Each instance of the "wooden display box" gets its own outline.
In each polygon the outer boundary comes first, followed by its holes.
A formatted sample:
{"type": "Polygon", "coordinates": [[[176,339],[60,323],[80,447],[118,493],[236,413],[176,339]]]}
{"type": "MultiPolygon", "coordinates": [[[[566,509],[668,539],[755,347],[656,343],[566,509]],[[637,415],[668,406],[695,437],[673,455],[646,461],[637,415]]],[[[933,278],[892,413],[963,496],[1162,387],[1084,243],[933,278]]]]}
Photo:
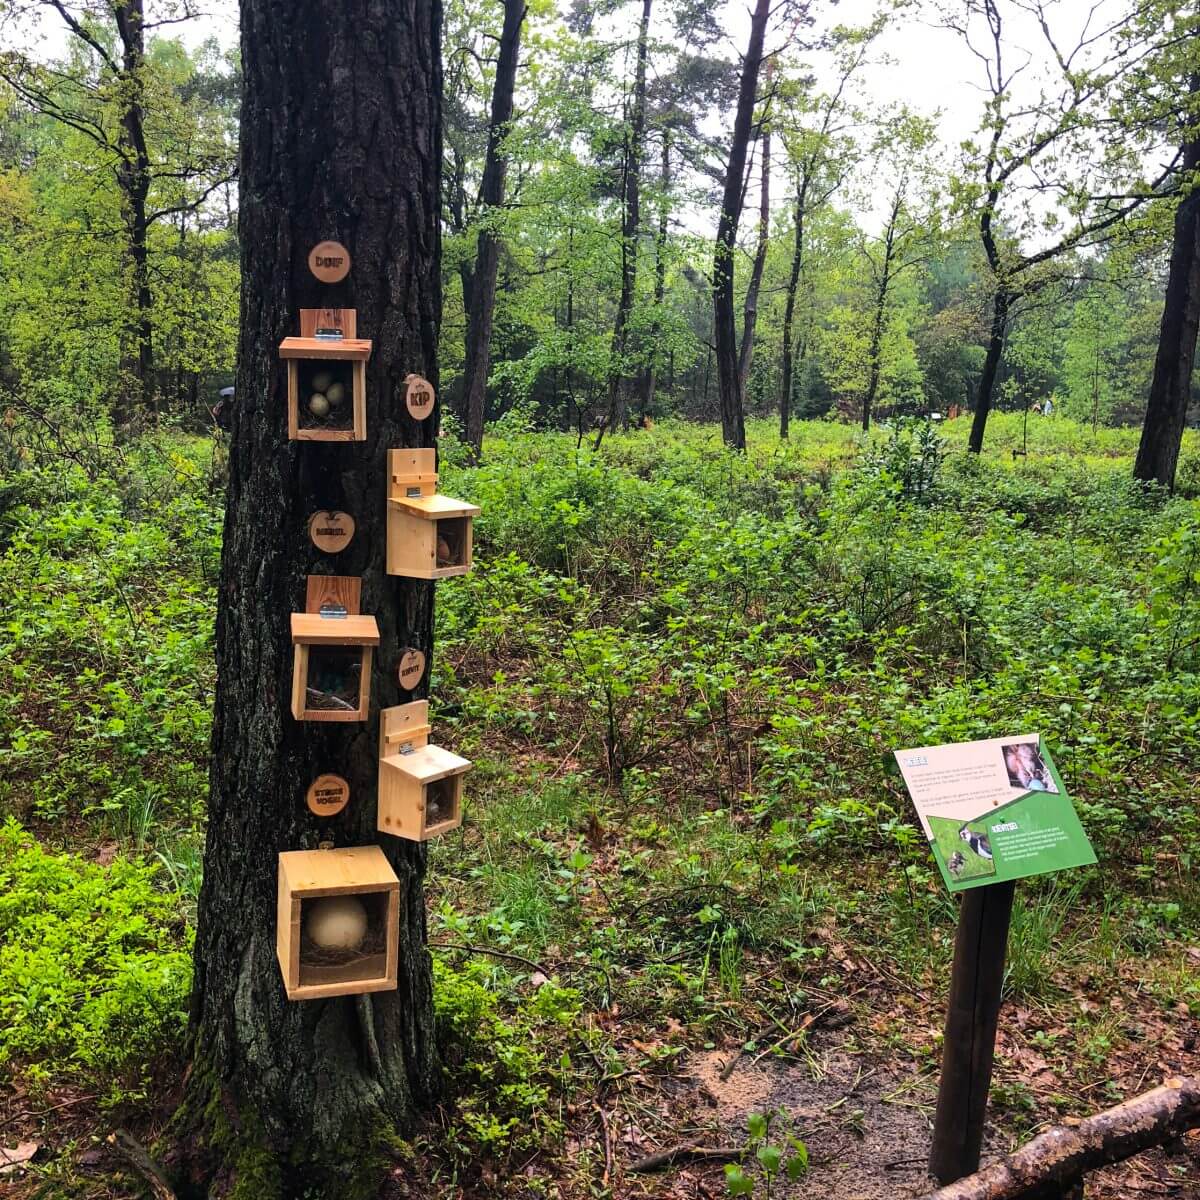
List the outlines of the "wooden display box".
{"type": "Polygon", "coordinates": [[[428,701],[415,701],[408,704],[385,709],[381,715],[377,828],[382,832],[415,841],[424,841],[458,827],[462,819],[463,776],[473,766],[469,761],[441,747],[429,744],[428,701]]]}
{"type": "Polygon", "coordinates": [[[379,644],[380,636],[375,617],[359,615],[361,580],[355,577],[309,576],[305,612],[291,614],[291,637],[295,651],[291,703],[292,716],[299,721],[362,721],[368,718],[373,647],[379,644]]]}
{"type": "Polygon", "coordinates": [[[465,574],[471,569],[473,554],[473,518],[480,513],[478,506],[437,493],[436,452],[432,449],[389,450],[389,479],[387,529],[387,573],[395,575],[426,579],[437,579],[465,574]]]}
{"type": "Polygon", "coordinates": [[[399,906],[399,881],[378,845],[340,849],[282,852],[278,860],[277,955],[289,1001],[396,989],[397,981],[399,906]],[[356,897],[367,912],[367,934],[363,945],[356,950],[334,953],[316,948],[307,935],[306,926],[316,902],[329,897],[356,897]]]}
{"type": "Polygon", "coordinates": [[[366,437],[366,363],[371,353],[372,341],[356,338],[356,311],[352,309],[300,309],[301,336],[285,338],[280,346],[279,354],[288,364],[288,437],[292,440],[335,441],[363,441],[366,437]]]}

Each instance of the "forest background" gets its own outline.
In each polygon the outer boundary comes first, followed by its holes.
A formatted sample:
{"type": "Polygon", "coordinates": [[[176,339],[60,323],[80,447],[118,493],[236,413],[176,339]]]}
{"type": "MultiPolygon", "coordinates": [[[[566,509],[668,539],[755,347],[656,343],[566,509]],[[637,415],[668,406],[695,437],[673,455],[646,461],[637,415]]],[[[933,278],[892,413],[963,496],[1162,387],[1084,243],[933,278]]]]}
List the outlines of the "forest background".
{"type": "MultiPolygon", "coordinates": [[[[431,853],[429,926],[442,1045],[459,1093],[389,1168],[427,1195],[609,1192],[670,1194],[623,1174],[625,1163],[687,1128],[724,1136],[742,1120],[668,1085],[727,1062],[788,1061],[829,1087],[827,1113],[787,1130],[819,1147],[807,1195],[838,1194],[838,1159],[887,1161],[887,1136],[924,1150],[954,920],[887,754],[892,748],[1039,729],[1053,747],[1104,867],[1021,889],[995,1092],[998,1137],[1013,1145],[1048,1119],[1118,1101],[1158,1075],[1196,1068],[1200,718],[1200,458],[1188,416],[1199,284],[1195,12],[1167,3],[988,1],[870,10],[789,3],[711,11],[685,1],[568,7],[451,2],[446,5],[440,377],[444,486],[482,505],[473,575],[439,584],[432,695],[446,739],[475,761],[464,829],[431,853]]],[[[238,341],[238,66],[231,9],[14,0],[0,4],[0,692],[5,770],[0,782],[0,1067],[10,1139],[34,1149],[27,1194],[125,1196],[139,1187],[102,1141],[118,1121],[151,1142],[169,1119],[184,1055],[194,916],[201,879],[214,677],[212,643],[228,441],[215,411],[238,341]]],[[[1176,1186],[1184,1168],[1160,1161],[1152,1190],[1176,1186]]],[[[762,1176],[753,1133],[743,1166],[762,1176]]]]}

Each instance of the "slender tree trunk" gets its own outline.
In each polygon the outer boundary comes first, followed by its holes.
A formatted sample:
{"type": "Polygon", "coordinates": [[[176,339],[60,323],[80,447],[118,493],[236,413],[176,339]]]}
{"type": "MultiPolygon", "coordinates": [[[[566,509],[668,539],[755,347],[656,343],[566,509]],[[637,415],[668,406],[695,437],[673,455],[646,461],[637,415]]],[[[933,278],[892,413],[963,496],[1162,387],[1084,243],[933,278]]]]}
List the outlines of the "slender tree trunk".
{"type": "Polygon", "coordinates": [[[809,178],[809,173],[805,170],[797,175],[797,195],[794,214],[794,247],[787,288],[782,340],[782,373],[780,407],[780,437],[786,440],[789,436],[793,383],[793,329],[798,285],[803,265],[805,210],[809,178]]]}
{"type": "Polygon", "coordinates": [[[663,134],[660,179],[660,200],[658,229],[655,247],[654,319],[652,323],[649,352],[641,380],[640,411],[643,418],[647,416],[653,403],[656,384],[658,353],[657,343],[662,327],[661,316],[665,295],[666,265],[666,246],[669,222],[670,156],[670,130],[664,127],[663,134]]]}
{"type": "MultiPolygon", "coordinates": [[[[1191,384],[1200,320],[1200,188],[1194,188],[1180,203],[1176,211],[1170,265],[1153,376],[1139,448],[1134,467],[1134,478],[1146,482],[1154,481],[1167,488],[1174,488],[1176,470],[1191,394],[1191,384]]],[[[1188,174],[1200,168],[1200,139],[1194,139],[1184,146],[1183,172],[1188,174]]],[[[1200,85],[1193,84],[1193,95],[1200,89],[1200,85]]]]}
{"type": "Polygon", "coordinates": [[[521,28],[526,12],[524,0],[504,0],[504,16],[493,89],[486,156],[481,186],[481,214],[483,222],[479,232],[468,319],[463,403],[466,425],[466,439],[473,458],[478,460],[482,450],[486,390],[488,377],[499,257],[499,239],[492,223],[504,199],[506,167],[503,144],[512,115],[521,28]]]}
{"type": "Polygon", "coordinates": [[[119,427],[134,427],[145,418],[153,381],[152,304],[148,258],[148,202],[151,166],[144,131],[144,23],[143,0],[124,0],[114,6],[113,12],[121,45],[121,110],[117,177],[125,233],[131,319],[121,338],[121,378],[114,416],[119,427]]]}
{"type": "Polygon", "coordinates": [[[864,397],[862,420],[862,428],[864,432],[868,431],[880,380],[883,336],[889,293],[893,275],[893,266],[896,253],[896,230],[902,204],[904,185],[903,181],[896,190],[883,241],[884,257],[876,273],[876,292],[871,334],[868,352],[868,382],[864,397]]]}
{"type": "MultiPolygon", "coordinates": [[[[743,307],[743,326],[738,371],[741,400],[744,408],[746,398],[746,389],[752,362],[759,293],[769,245],[770,198],[769,193],[771,150],[771,136],[769,126],[764,126],[761,136],[760,210],[757,246],[743,307]]],[[[772,64],[768,63],[766,75],[769,89],[772,64]]]]}
{"type": "Polygon", "coordinates": [[[756,0],[746,55],[743,61],[738,101],[725,176],[722,205],[715,244],[713,276],[714,335],[723,438],[727,446],[740,450],[745,450],[744,412],[739,379],[738,344],[734,311],[734,255],[742,207],[747,155],[752,125],[767,22],[770,11],[770,0],[756,0]]]}
{"type": "Polygon", "coordinates": [[[969,452],[981,453],[988,416],[1004,347],[1009,309],[1013,298],[1003,284],[997,283],[993,296],[992,316],[989,340],[976,398],[975,409],[968,444],[969,452]]]}
{"type": "Polygon", "coordinates": [[[644,151],[648,33],[653,0],[644,0],[637,44],[633,108],[626,138],[623,171],[623,202],[621,244],[621,288],[614,324],[607,384],[608,391],[607,429],[625,425],[625,403],[623,389],[629,322],[636,294],[638,245],[640,229],[640,173],[644,151]]]}
{"type": "Polygon", "coordinates": [[[404,376],[417,371],[437,385],[437,342],[440,317],[441,7],[437,0],[348,1],[296,0],[283,12],[274,0],[241,0],[241,325],[216,639],[217,668],[208,831],[195,951],[191,1071],[171,1135],[180,1197],[252,1193],[259,1200],[308,1195],[373,1195],[383,1169],[380,1149],[430,1104],[438,1081],[424,897],[425,846],[382,836],[376,832],[377,711],[401,700],[395,662],[404,646],[432,652],[433,584],[385,574],[386,449],[432,444],[439,419],[413,422],[402,401],[404,376]],[[276,877],[279,851],[315,847],[326,838],[341,846],[380,844],[400,880],[399,985],[395,992],[288,1003],[276,959],[276,877]],[[377,616],[382,641],[373,661],[371,719],[364,725],[298,723],[289,713],[291,677],[290,612],[302,610],[308,573],[361,576],[363,612],[377,616]],[[367,440],[359,444],[286,440],[286,373],[277,351],[282,337],[299,332],[299,308],[356,307],[358,334],[375,342],[367,370],[367,440]],[[304,532],[311,513],[344,508],[358,524],[352,543],[334,560],[317,552],[304,532]],[[329,237],[346,243],[354,268],[344,283],[321,286],[305,266],[310,247],[329,237]],[[304,805],[306,787],[325,771],[342,775],[351,785],[350,803],[337,817],[318,819],[304,805]],[[330,119],[345,109],[348,80],[361,121],[330,119]]]}

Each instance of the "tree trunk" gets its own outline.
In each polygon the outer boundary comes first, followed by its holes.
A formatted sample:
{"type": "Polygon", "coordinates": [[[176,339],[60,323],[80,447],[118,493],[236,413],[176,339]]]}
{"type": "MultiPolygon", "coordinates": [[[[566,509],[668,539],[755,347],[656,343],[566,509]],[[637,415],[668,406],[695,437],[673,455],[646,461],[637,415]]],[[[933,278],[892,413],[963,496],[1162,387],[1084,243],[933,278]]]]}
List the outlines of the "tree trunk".
{"type": "Polygon", "coordinates": [[[153,371],[151,304],[148,258],[148,201],[151,165],[144,132],[144,23],[143,0],[125,0],[113,9],[121,50],[121,110],[117,175],[126,240],[130,320],[121,337],[121,377],[114,415],[118,427],[134,427],[145,418],[153,371]]]}
{"type": "Polygon", "coordinates": [[[386,449],[433,444],[438,414],[419,424],[406,415],[402,380],[413,371],[437,383],[437,342],[440,317],[441,8],[437,0],[294,2],[284,14],[273,0],[242,0],[241,322],[216,640],[217,681],[207,842],[195,951],[191,1072],[172,1130],[174,1163],[182,1196],[221,1196],[236,1184],[256,1197],[373,1195],[381,1172],[381,1146],[429,1105],[438,1081],[423,886],[426,847],[376,833],[377,713],[401,699],[395,663],[403,647],[431,652],[434,584],[385,574],[386,449]],[[301,1002],[286,1001],[275,952],[277,855],[284,850],[315,848],[325,838],[343,846],[381,844],[400,881],[399,982],[397,991],[301,1002]],[[289,713],[292,656],[288,614],[303,609],[306,574],[362,576],[362,612],[377,616],[381,637],[372,675],[371,719],[365,724],[299,724],[289,713]],[[358,334],[375,342],[367,368],[367,441],[359,443],[287,441],[286,375],[277,350],[283,336],[298,333],[300,307],[356,307],[358,334]],[[357,521],[353,542],[333,560],[310,544],[305,526],[313,511],[341,508],[357,521]],[[323,772],[335,772],[350,782],[351,802],[337,817],[317,820],[304,805],[306,787],[323,772]],[[328,237],[345,242],[354,263],[347,281],[326,287],[309,275],[309,248],[328,237]]]}
{"type": "Polygon", "coordinates": [[[463,400],[467,443],[475,461],[481,454],[499,255],[499,240],[492,222],[504,199],[506,163],[502,145],[512,115],[521,28],[525,15],[525,0],[504,0],[504,15],[492,98],[486,155],[481,187],[481,214],[483,222],[479,232],[468,321],[463,400]]]}
{"type": "MultiPolygon", "coordinates": [[[[1173,489],[1178,458],[1191,395],[1191,384],[1200,320],[1200,188],[1192,188],[1176,209],[1171,257],[1155,365],[1142,434],[1134,468],[1134,478],[1173,489]]],[[[1200,166],[1200,138],[1185,144],[1182,170],[1186,178],[1200,166]]]]}
{"type": "MultiPolygon", "coordinates": [[[[769,193],[771,137],[769,127],[764,127],[760,137],[761,145],[760,206],[758,237],[755,255],[743,307],[743,328],[739,356],[739,386],[743,408],[746,400],[746,389],[752,361],[759,293],[768,250],[770,209],[769,193]]],[[[772,67],[769,62],[767,70],[768,89],[772,67]]]]}
{"type": "Polygon", "coordinates": [[[902,181],[895,192],[883,240],[884,256],[876,274],[876,296],[868,354],[868,385],[864,396],[862,426],[864,432],[869,431],[871,415],[877,395],[881,372],[882,343],[889,292],[892,280],[893,265],[896,254],[896,231],[906,183],[902,181]]]}
{"type": "Polygon", "coordinates": [[[726,445],[739,450],[745,450],[744,412],[739,381],[738,346],[734,312],[734,255],[742,206],[747,154],[752,125],[767,22],[770,11],[769,0],[756,0],[746,55],[743,61],[738,100],[724,184],[722,205],[715,244],[713,276],[714,335],[723,438],[726,445]]]}
{"type": "Polygon", "coordinates": [[[993,298],[993,309],[989,340],[976,398],[975,409],[968,445],[969,452],[981,453],[988,416],[1004,346],[1009,309],[1013,298],[1004,285],[997,283],[993,298]]]}
{"type": "Polygon", "coordinates": [[[666,246],[669,224],[670,154],[670,129],[663,129],[660,181],[661,190],[658,229],[655,247],[654,319],[652,323],[649,352],[641,383],[640,414],[644,418],[648,415],[653,402],[656,385],[658,354],[657,342],[661,331],[661,316],[665,295],[666,263],[666,246]]]}
{"type": "Polygon", "coordinates": [[[797,195],[794,216],[794,247],[787,289],[783,329],[782,360],[782,375],[780,405],[780,439],[787,439],[789,434],[794,368],[793,329],[797,292],[803,261],[805,208],[809,177],[805,169],[797,179],[797,195]]]}
{"type": "Polygon", "coordinates": [[[611,345],[608,375],[608,411],[606,428],[615,429],[625,424],[625,404],[623,391],[629,320],[636,294],[638,243],[640,228],[640,173],[644,149],[648,32],[653,0],[644,0],[638,36],[632,118],[627,131],[622,175],[623,199],[621,242],[621,285],[611,345]]]}

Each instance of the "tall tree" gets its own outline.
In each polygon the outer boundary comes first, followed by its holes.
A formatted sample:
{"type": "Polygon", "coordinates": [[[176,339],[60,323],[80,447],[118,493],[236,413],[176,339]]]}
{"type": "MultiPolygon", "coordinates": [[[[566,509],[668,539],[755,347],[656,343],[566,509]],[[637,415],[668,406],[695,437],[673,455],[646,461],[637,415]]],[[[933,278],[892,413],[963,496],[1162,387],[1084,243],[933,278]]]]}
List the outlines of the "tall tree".
{"type": "Polygon", "coordinates": [[[745,450],[744,410],[739,375],[738,349],[734,301],[735,246],[744,199],[746,168],[767,25],[771,10],[769,0],[756,0],[752,14],[747,49],[742,61],[737,104],[725,170],[722,200],[715,245],[712,282],[714,317],[714,336],[723,439],[726,445],[739,450],[745,450]]]}
{"type": "Polygon", "coordinates": [[[653,315],[650,328],[649,349],[643,369],[639,389],[639,409],[642,419],[648,416],[654,401],[659,357],[658,343],[663,324],[662,316],[666,290],[667,260],[667,244],[669,228],[671,175],[671,129],[667,125],[662,132],[658,208],[658,225],[655,243],[655,278],[653,315]]]}
{"type": "Polygon", "coordinates": [[[482,450],[486,388],[488,376],[500,245],[495,223],[504,200],[505,180],[507,161],[503,145],[512,115],[521,30],[526,11],[525,0],[503,0],[504,15],[497,56],[484,167],[480,191],[481,218],[475,262],[469,294],[463,297],[468,316],[462,406],[465,417],[466,439],[473,455],[478,458],[482,450]]]}
{"type": "MultiPolygon", "coordinates": [[[[1163,31],[1141,20],[1141,8],[1121,12],[1106,29],[1094,29],[1095,11],[1081,13],[1069,34],[1061,26],[1073,16],[1054,11],[1049,0],[970,0],[946,20],[957,31],[981,65],[985,81],[986,110],[980,132],[982,145],[967,144],[966,178],[959,193],[974,213],[990,276],[989,329],[968,446],[973,453],[981,451],[1013,307],[1024,294],[1046,282],[1050,265],[1072,251],[1098,245],[1115,236],[1138,207],[1160,197],[1178,167],[1174,160],[1152,179],[1143,178],[1149,156],[1128,122],[1112,120],[1111,111],[1123,79],[1137,80],[1154,56],[1163,31]],[[1014,90],[1014,82],[1034,62],[1031,54],[1008,45],[1004,24],[1009,8],[1031,14],[1040,30],[1039,87],[1034,101],[1014,90]],[[1038,249],[1025,251],[1021,244],[1024,237],[1038,242],[1038,249]]],[[[1138,116],[1135,121],[1143,130],[1153,124],[1138,116]]]]}
{"type": "MultiPolygon", "coordinates": [[[[761,123],[759,136],[760,160],[759,218],[756,248],[743,304],[743,324],[738,364],[739,389],[743,406],[745,402],[746,388],[752,362],[759,294],[769,246],[770,217],[771,129],[764,116],[761,123]]],[[[769,95],[773,60],[767,64],[767,91],[769,95]]]]}
{"type": "Polygon", "coordinates": [[[417,371],[437,383],[436,347],[440,312],[441,10],[438,1],[296,0],[282,17],[275,0],[241,0],[242,101],[241,328],[217,629],[217,682],[207,840],[195,951],[191,1071],[175,1127],[175,1165],[193,1195],[214,1183],[263,1197],[374,1194],[383,1144],[428,1106],[436,1083],[430,967],[425,941],[424,845],[387,838],[383,848],[400,881],[399,986],[395,992],[288,1003],[275,956],[277,855],[331,838],[340,846],[376,843],[377,739],[368,726],[299,723],[287,712],[292,673],[288,613],[302,610],[307,573],[361,575],[363,612],[376,614],[382,639],[371,681],[372,713],[401,699],[395,664],[400,647],[431,651],[433,584],[385,574],[387,448],[431,444],[438,418],[415,423],[403,403],[405,375],[417,371]],[[367,370],[367,441],[360,443],[288,442],[280,340],[298,329],[298,309],[332,305],[356,307],[358,334],[375,342],[367,370]],[[310,545],[305,526],[314,510],[350,511],[358,529],[335,563],[310,545]],[[304,791],[317,775],[331,770],[350,782],[351,802],[338,816],[319,821],[305,808],[304,791]],[[344,283],[320,286],[305,266],[310,247],[329,237],[346,242],[354,268],[344,283]],[[347,88],[362,119],[345,120],[347,88]]]}
{"type": "Polygon", "coordinates": [[[75,60],[73,70],[42,61],[26,51],[0,53],[0,75],[32,109],[87,138],[99,151],[118,188],[129,314],[121,329],[121,384],[113,410],[117,425],[128,426],[141,420],[155,383],[149,231],[154,222],[181,211],[196,211],[210,194],[234,178],[228,146],[210,139],[177,146],[173,155],[154,134],[156,107],[163,101],[147,68],[146,32],[182,19],[173,9],[149,15],[142,0],[16,0],[3,13],[21,31],[26,45],[37,45],[36,31],[43,16],[59,21],[75,60]],[[156,209],[151,202],[152,189],[159,178],[173,183],[193,177],[205,179],[205,185],[181,207],[177,201],[156,209]]]}
{"type": "Polygon", "coordinates": [[[641,172],[645,146],[647,67],[652,0],[642,0],[642,11],[638,29],[633,97],[625,128],[621,170],[622,216],[620,244],[620,289],[614,321],[608,378],[608,404],[607,427],[615,428],[625,423],[626,404],[623,391],[630,322],[637,290],[638,245],[640,234],[640,202],[641,172]]]}
{"type": "MultiPolygon", "coordinates": [[[[1176,208],[1168,278],[1155,363],[1143,428],[1134,467],[1134,478],[1172,489],[1191,395],[1191,385],[1200,321],[1200,181],[1200,137],[1194,132],[1183,145],[1182,169],[1192,182],[1176,208]]],[[[1195,79],[1191,91],[1194,98],[1200,90],[1200,79],[1195,79]]]]}
{"type": "Polygon", "coordinates": [[[867,381],[862,403],[862,429],[868,431],[881,377],[883,341],[894,290],[901,277],[925,260],[930,240],[938,224],[937,195],[928,191],[932,183],[931,149],[937,139],[931,123],[905,112],[887,124],[883,134],[885,147],[878,175],[894,181],[880,236],[864,242],[864,252],[871,275],[871,315],[867,354],[867,381]]]}

